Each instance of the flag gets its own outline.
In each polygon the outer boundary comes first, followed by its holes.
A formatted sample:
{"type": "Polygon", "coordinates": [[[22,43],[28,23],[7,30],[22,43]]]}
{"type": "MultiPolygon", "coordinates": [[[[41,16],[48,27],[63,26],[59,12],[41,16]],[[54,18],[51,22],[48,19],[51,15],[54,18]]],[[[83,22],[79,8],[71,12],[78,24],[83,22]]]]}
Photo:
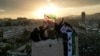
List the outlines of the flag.
{"type": "Polygon", "coordinates": [[[56,15],[52,14],[44,14],[44,18],[49,19],[56,19],[56,15]]]}
{"type": "Polygon", "coordinates": [[[44,14],[44,21],[47,25],[50,21],[52,23],[55,23],[56,15],[52,14],[44,14]]]}
{"type": "Polygon", "coordinates": [[[72,56],[76,55],[76,46],[75,37],[76,37],[75,33],[71,32],[73,33],[69,32],[67,33],[68,37],[68,56],[72,56]]]}
{"type": "Polygon", "coordinates": [[[67,49],[68,53],[68,56],[72,56],[72,32],[67,32],[68,42],[67,47],[68,45],[68,51],[67,49]]]}
{"type": "Polygon", "coordinates": [[[56,15],[52,14],[48,14],[50,15],[46,15],[51,19],[56,19],[56,15]]]}

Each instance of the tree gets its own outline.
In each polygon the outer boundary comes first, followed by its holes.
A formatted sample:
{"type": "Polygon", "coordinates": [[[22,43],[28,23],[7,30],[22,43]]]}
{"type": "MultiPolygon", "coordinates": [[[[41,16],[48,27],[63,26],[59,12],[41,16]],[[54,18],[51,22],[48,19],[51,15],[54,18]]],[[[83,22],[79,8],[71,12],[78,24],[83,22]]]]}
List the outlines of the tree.
{"type": "Polygon", "coordinates": [[[3,37],[3,30],[1,28],[0,33],[0,37],[3,37]]]}
{"type": "Polygon", "coordinates": [[[11,22],[10,21],[6,21],[5,24],[5,26],[11,26],[11,22]]]}
{"type": "Polygon", "coordinates": [[[11,49],[11,46],[10,45],[6,45],[6,47],[4,47],[0,50],[2,50],[2,54],[4,54],[6,56],[7,55],[7,51],[11,49]]]}
{"type": "Polygon", "coordinates": [[[27,53],[30,54],[31,48],[31,47],[28,43],[25,47],[27,53]]]}
{"type": "Polygon", "coordinates": [[[7,39],[2,39],[2,42],[7,42],[7,39]]]}

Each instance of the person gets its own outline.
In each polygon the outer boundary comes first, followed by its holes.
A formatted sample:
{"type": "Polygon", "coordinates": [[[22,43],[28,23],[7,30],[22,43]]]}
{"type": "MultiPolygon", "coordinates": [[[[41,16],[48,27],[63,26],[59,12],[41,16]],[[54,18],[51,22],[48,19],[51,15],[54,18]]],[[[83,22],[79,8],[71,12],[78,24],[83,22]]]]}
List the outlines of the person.
{"type": "Polygon", "coordinates": [[[66,22],[64,22],[64,23],[60,30],[62,33],[71,32],[72,30],[72,26],[66,22]]]}
{"type": "Polygon", "coordinates": [[[63,40],[63,44],[64,52],[64,56],[68,56],[68,36],[67,32],[71,32],[73,30],[69,27],[70,25],[66,22],[65,21],[60,30],[62,34],[63,40]]]}
{"type": "Polygon", "coordinates": [[[31,32],[30,37],[30,39],[35,42],[41,41],[40,40],[39,35],[39,31],[38,28],[36,28],[31,32]]]}
{"type": "Polygon", "coordinates": [[[75,36],[77,36],[77,34],[73,27],[68,23],[66,22],[63,23],[65,24],[61,27],[61,31],[63,34],[63,39],[64,51],[64,55],[66,56],[70,56],[75,55],[75,49],[76,51],[75,46],[76,48],[75,43],[75,36]]]}
{"type": "Polygon", "coordinates": [[[54,28],[58,35],[62,34],[61,33],[60,29],[62,26],[62,24],[64,20],[64,18],[62,18],[61,22],[59,24],[55,23],[55,28],[54,28]]]}
{"type": "Polygon", "coordinates": [[[45,29],[44,26],[40,26],[39,28],[39,32],[41,40],[46,40],[47,39],[47,35],[46,37],[45,33],[49,26],[48,25],[45,29]]]}

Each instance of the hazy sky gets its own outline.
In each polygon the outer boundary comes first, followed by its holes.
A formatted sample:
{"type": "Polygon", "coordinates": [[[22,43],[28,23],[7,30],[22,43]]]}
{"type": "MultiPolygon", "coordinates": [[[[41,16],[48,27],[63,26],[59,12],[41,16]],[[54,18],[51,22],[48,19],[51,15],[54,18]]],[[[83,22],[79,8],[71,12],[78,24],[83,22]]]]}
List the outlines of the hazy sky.
{"type": "Polygon", "coordinates": [[[78,15],[83,11],[84,11],[88,14],[92,14],[95,13],[100,12],[100,0],[0,0],[0,17],[10,17],[15,18],[19,16],[28,17],[33,18],[31,17],[35,17],[36,16],[31,13],[33,13],[42,7],[45,6],[49,5],[49,1],[59,8],[61,9],[58,11],[58,13],[59,15],[57,16],[60,16],[65,15],[63,16],[67,15],[65,16],[70,15],[75,15],[73,14],[78,15]]]}

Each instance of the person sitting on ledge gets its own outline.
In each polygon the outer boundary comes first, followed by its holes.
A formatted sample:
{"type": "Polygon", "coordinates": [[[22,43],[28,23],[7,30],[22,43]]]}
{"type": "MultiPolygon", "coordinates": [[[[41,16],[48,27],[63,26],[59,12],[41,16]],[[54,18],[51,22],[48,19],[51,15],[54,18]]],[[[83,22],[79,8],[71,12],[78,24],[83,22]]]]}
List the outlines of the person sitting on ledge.
{"type": "Polygon", "coordinates": [[[36,28],[31,32],[30,37],[30,39],[35,42],[36,42],[40,41],[39,36],[39,32],[38,28],[36,28]]]}
{"type": "Polygon", "coordinates": [[[46,34],[45,36],[45,31],[47,30],[49,26],[48,25],[45,29],[44,26],[40,26],[39,28],[39,32],[41,40],[46,40],[47,38],[46,34]]]}

